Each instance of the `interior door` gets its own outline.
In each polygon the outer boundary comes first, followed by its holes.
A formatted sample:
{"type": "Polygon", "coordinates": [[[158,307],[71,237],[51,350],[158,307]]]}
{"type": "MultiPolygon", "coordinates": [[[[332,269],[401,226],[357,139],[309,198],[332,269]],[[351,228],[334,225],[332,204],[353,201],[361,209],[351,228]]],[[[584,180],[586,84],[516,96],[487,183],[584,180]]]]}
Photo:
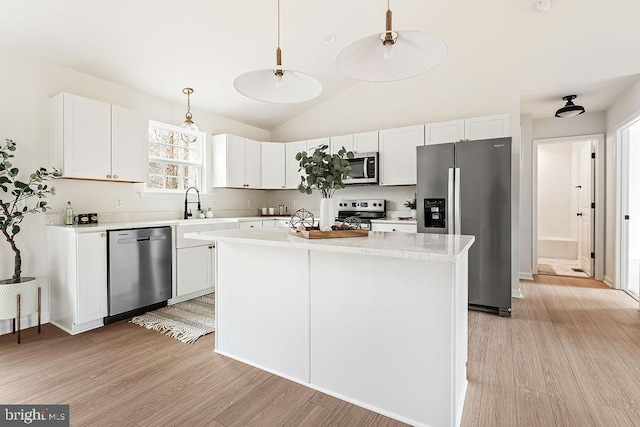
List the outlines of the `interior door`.
{"type": "Polygon", "coordinates": [[[594,234],[592,207],[593,197],[593,184],[592,180],[593,174],[593,164],[591,143],[584,143],[579,150],[578,175],[579,192],[578,201],[578,209],[579,225],[578,229],[579,255],[580,266],[589,276],[593,276],[593,265],[594,261],[590,254],[593,252],[594,234]]]}

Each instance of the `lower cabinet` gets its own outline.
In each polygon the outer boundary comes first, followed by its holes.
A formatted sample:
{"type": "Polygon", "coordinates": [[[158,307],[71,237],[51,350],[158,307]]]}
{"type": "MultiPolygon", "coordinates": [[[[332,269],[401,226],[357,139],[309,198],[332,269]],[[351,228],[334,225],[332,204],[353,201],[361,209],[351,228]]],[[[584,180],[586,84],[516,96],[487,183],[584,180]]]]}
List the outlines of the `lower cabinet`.
{"type": "Polygon", "coordinates": [[[383,223],[372,222],[371,227],[371,231],[392,232],[413,233],[417,233],[417,224],[413,224],[383,223]]]}
{"type": "Polygon", "coordinates": [[[106,232],[77,233],[67,229],[50,227],[48,231],[49,244],[48,249],[50,275],[50,322],[69,333],[74,334],[98,327],[103,326],[103,319],[107,314],[107,243],[106,232]]]}
{"type": "Polygon", "coordinates": [[[213,244],[177,249],[176,253],[177,271],[177,297],[204,290],[208,288],[213,288],[215,284],[214,279],[215,248],[213,244]]]}

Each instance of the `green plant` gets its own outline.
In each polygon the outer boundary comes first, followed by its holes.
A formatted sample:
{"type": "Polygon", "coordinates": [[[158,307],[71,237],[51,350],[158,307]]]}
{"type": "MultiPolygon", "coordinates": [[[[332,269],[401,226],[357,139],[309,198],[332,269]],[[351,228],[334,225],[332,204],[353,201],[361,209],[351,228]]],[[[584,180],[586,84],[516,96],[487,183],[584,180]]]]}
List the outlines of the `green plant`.
{"type": "Polygon", "coordinates": [[[336,189],[344,188],[345,185],[343,181],[346,174],[351,170],[348,160],[354,158],[354,153],[342,147],[337,154],[327,154],[328,145],[324,144],[315,148],[313,154],[310,156],[304,151],[297,153],[295,157],[300,166],[299,171],[304,171],[307,175],[301,177],[301,182],[298,186],[298,190],[303,193],[311,194],[313,189],[318,189],[324,199],[332,197],[336,189]]]}
{"type": "Polygon", "coordinates": [[[413,210],[416,209],[416,199],[414,198],[410,199],[407,199],[405,203],[404,202],[404,206],[408,207],[408,208],[413,210]]]}
{"type": "Polygon", "coordinates": [[[39,168],[29,176],[29,180],[25,182],[18,179],[19,169],[8,160],[14,157],[13,153],[16,149],[16,144],[13,140],[5,139],[4,145],[0,146],[0,188],[2,192],[0,196],[0,229],[15,253],[13,283],[20,283],[22,261],[21,253],[16,244],[15,237],[21,230],[20,225],[26,214],[32,213],[47,212],[47,202],[41,199],[46,198],[48,194],[55,195],[55,188],[48,186],[45,182],[60,176],[58,170],[49,171],[44,168],[39,168]],[[36,197],[35,203],[29,207],[27,202],[36,197]]]}

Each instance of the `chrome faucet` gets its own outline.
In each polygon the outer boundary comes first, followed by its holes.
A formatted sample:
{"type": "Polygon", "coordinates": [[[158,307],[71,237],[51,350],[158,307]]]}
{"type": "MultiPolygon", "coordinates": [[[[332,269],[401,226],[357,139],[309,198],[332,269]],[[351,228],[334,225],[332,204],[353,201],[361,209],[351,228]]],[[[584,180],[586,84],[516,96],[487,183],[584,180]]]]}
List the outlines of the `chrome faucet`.
{"type": "Polygon", "coordinates": [[[197,188],[192,186],[187,189],[185,194],[184,209],[184,219],[187,219],[193,215],[189,209],[188,211],[188,204],[191,203],[197,203],[195,202],[189,202],[188,199],[188,194],[191,189],[193,189],[196,191],[198,200],[197,201],[198,212],[199,211],[201,210],[201,207],[199,191],[197,188]]]}

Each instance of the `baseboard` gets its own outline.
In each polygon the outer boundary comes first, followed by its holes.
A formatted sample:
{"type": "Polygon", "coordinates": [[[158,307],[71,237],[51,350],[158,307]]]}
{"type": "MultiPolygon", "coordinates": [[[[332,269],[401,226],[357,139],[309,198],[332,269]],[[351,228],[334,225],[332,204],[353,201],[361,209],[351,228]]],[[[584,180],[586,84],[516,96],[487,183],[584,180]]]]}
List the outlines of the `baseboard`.
{"type": "Polygon", "coordinates": [[[608,276],[605,275],[604,278],[603,282],[612,288],[615,288],[613,280],[608,276]]]}
{"type": "Polygon", "coordinates": [[[531,272],[520,272],[519,275],[520,280],[530,280],[530,281],[534,280],[533,275],[531,272]]]}
{"type": "MultiPolygon", "coordinates": [[[[38,322],[37,312],[27,316],[22,316],[20,322],[21,322],[20,329],[23,330],[32,327],[37,326],[38,322]]],[[[0,321],[0,335],[11,333],[12,327],[12,319],[0,321]]],[[[49,323],[49,313],[42,313],[41,320],[41,324],[49,323]]]]}
{"type": "Polygon", "coordinates": [[[211,287],[203,290],[198,291],[188,294],[172,298],[167,301],[168,305],[171,305],[186,301],[195,298],[209,294],[215,291],[215,287],[211,287]]]}

